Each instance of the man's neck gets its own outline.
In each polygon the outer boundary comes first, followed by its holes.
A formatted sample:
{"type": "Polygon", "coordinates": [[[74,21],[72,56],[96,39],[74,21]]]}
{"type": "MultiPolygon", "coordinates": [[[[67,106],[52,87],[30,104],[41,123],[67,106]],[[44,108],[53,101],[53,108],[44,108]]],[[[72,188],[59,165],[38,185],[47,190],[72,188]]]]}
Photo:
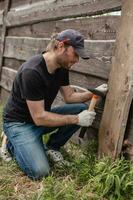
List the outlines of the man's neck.
{"type": "Polygon", "coordinates": [[[43,54],[43,56],[45,60],[47,67],[48,72],[51,74],[53,74],[56,70],[57,69],[61,67],[57,64],[56,59],[56,57],[54,52],[47,52],[43,54]]]}

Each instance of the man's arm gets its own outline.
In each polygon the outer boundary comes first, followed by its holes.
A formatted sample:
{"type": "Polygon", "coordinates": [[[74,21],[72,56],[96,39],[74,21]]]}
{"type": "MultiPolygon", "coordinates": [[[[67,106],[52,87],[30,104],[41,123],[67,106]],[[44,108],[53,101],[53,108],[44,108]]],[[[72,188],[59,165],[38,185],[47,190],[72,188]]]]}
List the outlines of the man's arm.
{"type": "Polygon", "coordinates": [[[78,115],[63,115],[50,112],[45,111],[44,108],[44,100],[38,101],[36,101],[26,100],[30,113],[34,122],[37,126],[43,126],[52,127],[68,125],[73,124],[77,124],[78,122],[78,115]]]}
{"type": "Polygon", "coordinates": [[[78,103],[85,102],[91,98],[92,98],[92,93],[88,91],[89,92],[75,92],[74,88],[73,88],[69,85],[67,86],[62,86],[60,89],[61,94],[63,97],[65,102],[68,103],[78,103]]]}

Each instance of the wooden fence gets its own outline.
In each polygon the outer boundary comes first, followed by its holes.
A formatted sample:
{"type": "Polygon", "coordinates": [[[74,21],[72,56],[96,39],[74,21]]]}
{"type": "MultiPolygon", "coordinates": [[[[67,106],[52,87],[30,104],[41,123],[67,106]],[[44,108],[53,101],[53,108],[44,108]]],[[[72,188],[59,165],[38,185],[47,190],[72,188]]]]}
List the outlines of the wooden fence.
{"type": "MultiPolygon", "coordinates": [[[[97,86],[102,83],[107,82],[110,73],[112,56],[114,55],[115,43],[116,35],[119,28],[120,20],[120,15],[111,15],[107,13],[115,11],[120,11],[121,9],[122,0],[46,0],[0,0],[0,76],[0,87],[1,85],[0,95],[1,101],[5,101],[11,90],[13,80],[20,65],[31,56],[35,54],[40,53],[44,50],[50,39],[50,37],[53,33],[61,31],[68,28],[73,28],[81,32],[85,37],[85,45],[89,53],[93,58],[87,61],[85,60],[80,60],[79,64],[76,64],[70,72],[70,82],[72,84],[87,88],[88,86],[93,87],[97,86]]],[[[128,127],[132,141],[131,130],[130,128],[133,117],[132,115],[128,121],[128,127]]],[[[59,93],[54,104],[61,104],[62,100],[59,93]]]]}
{"type": "MultiPolygon", "coordinates": [[[[1,88],[1,100],[5,100],[12,87],[12,82],[19,66],[27,59],[31,56],[37,53],[41,53],[45,48],[52,34],[68,28],[73,28],[80,31],[86,38],[85,45],[89,53],[94,57],[88,61],[80,60],[79,64],[75,65],[73,69],[70,72],[70,78],[71,84],[79,85],[83,87],[94,86],[94,87],[104,82],[107,82],[111,65],[111,60],[115,43],[116,34],[119,26],[120,16],[102,15],[101,14],[121,10],[121,0],[77,0],[73,1],[69,0],[37,0],[39,1],[31,0],[0,0],[0,58],[1,78],[0,82],[1,88]]],[[[60,95],[57,96],[56,103],[61,103],[60,95]]]]}

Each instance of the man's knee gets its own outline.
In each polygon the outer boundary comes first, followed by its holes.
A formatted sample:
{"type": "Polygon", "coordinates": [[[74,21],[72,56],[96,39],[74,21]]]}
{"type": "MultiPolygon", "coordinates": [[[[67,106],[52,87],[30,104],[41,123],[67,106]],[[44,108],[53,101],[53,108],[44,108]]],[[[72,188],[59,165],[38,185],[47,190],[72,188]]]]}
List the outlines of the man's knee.
{"type": "Polygon", "coordinates": [[[79,106],[80,112],[82,112],[84,110],[88,109],[88,105],[84,103],[80,103],[79,106]]]}
{"type": "Polygon", "coordinates": [[[29,177],[34,180],[39,180],[43,178],[43,177],[47,177],[49,175],[50,171],[50,167],[48,166],[45,166],[37,168],[32,171],[32,174],[28,174],[29,177]]]}
{"type": "Polygon", "coordinates": [[[88,105],[84,103],[77,103],[75,104],[71,104],[70,107],[71,109],[71,113],[76,114],[78,114],[84,110],[88,109],[88,105]]]}

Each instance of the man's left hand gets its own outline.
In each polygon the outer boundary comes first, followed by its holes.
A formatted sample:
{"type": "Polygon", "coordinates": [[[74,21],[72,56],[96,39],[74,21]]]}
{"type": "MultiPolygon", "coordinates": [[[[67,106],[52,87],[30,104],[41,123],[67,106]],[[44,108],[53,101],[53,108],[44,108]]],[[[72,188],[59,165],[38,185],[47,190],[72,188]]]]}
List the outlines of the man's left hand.
{"type": "Polygon", "coordinates": [[[98,90],[98,91],[103,93],[106,94],[108,90],[108,85],[107,84],[103,84],[99,86],[94,89],[98,90]]]}

